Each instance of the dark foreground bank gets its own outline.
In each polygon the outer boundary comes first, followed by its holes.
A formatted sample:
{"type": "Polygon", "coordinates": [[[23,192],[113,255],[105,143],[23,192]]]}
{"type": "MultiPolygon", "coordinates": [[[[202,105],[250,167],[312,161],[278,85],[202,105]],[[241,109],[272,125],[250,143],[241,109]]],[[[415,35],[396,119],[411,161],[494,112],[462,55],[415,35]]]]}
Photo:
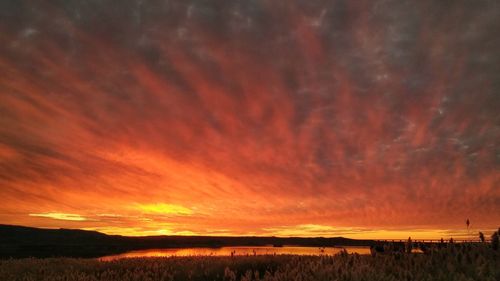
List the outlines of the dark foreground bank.
{"type": "Polygon", "coordinates": [[[463,280],[494,281],[500,280],[500,264],[499,253],[487,244],[450,244],[443,248],[437,248],[425,254],[390,253],[371,255],[348,254],[343,252],[334,256],[251,256],[229,257],[194,257],[144,258],[124,259],[106,262],[95,259],[52,258],[48,259],[16,259],[0,261],[0,280],[104,280],[108,281],[147,280],[267,280],[348,280],[352,281],[363,280],[410,280],[414,281],[429,280],[443,281],[448,280],[459,281],[463,280]]]}

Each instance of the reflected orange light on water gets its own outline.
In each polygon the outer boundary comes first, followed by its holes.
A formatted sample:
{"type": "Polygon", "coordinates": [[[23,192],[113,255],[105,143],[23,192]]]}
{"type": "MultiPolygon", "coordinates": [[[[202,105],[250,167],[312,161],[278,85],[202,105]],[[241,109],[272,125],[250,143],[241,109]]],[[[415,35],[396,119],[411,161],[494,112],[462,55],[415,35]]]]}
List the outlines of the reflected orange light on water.
{"type": "Polygon", "coordinates": [[[344,249],[349,253],[370,254],[370,250],[369,247],[299,247],[292,246],[276,247],[269,246],[253,247],[246,247],[242,246],[240,247],[203,248],[185,248],[163,249],[157,249],[134,251],[121,254],[103,257],[99,260],[108,261],[125,258],[156,257],[175,257],[202,256],[233,256],[268,255],[333,255],[338,253],[344,249]]]}

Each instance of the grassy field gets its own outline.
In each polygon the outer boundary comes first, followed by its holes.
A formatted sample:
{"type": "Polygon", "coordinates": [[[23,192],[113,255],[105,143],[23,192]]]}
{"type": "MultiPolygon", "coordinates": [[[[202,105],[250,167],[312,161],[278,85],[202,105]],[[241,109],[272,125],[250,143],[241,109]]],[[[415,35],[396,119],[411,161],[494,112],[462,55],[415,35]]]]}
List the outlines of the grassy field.
{"type": "Polygon", "coordinates": [[[430,251],[425,254],[389,253],[372,256],[342,253],[332,256],[249,256],[227,257],[181,257],[159,258],[134,258],[103,262],[95,259],[78,259],[62,258],[6,260],[0,261],[0,280],[118,280],[277,280],[364,280],[368,281],[381,280],[438,280],[467,281],[471,280],[486,281],[500,281],[500,252],[485,244],[454,244],[430,251]]]}

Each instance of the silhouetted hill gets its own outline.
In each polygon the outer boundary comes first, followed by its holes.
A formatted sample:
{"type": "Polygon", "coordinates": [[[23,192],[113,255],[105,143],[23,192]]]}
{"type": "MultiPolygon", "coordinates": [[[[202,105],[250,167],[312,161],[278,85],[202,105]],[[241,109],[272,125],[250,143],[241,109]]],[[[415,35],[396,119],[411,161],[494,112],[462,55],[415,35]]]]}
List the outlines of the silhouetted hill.
{"type": "Polygon", "coordinates": [[[226,237],[204,236],[155,236],[133,237],[114,235],[107,235],[99,232],[74,229],[45,229],[8,225],[0,225],[0,258],[45,257],[96,257],[142,249],[191,247],[253,246],[273,245],[278,246],[287,245],[320,247],[337,246],[368,246],[376,243],[372,240],[357,240],[340,237],[328,238],[319,237],[313,238],[302,238],[292,237],[288,238],[278,237],[226,237]]]}

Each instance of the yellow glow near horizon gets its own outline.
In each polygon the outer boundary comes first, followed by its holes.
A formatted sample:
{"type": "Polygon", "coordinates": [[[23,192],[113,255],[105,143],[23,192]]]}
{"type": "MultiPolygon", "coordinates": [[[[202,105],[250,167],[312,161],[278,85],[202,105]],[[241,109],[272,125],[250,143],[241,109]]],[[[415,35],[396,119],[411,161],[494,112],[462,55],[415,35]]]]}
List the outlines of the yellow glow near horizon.
{"type": "Polygon", "coordinates": [[[88,220],[84,217],[80,215],[76,214],[60,213],[54,212],[51,212],[47,213],[35,213],[29,214],[29,216],[36,217],[41,217],[50,218],[58,220],[78,221],[84,221],[88,220]]]}
{"type": "Polygon", "coordinates": [[[190,215],[194,212],[190,209],[180,205],[172,204],[161,203],[157,203],[155,204],[137,204],[136,207],[139,210],[145,213],[156,214],[163,214],[184,215],[190,215]]]}
{"type": "MultiPolygon", "coordinates": [[[[458,231],[448,232],[447,230],[437,229],[396,230],[370,230],[343,228],[341,230],[320,232],[309,231],[305,230],[268,232],[258,234],[254,233],[234,233],[228,232],[220,234],[212,234],[203,232],[183,231],[173,231],[168,228],[163,228],[156,230],[150,230],[138,228],[118,228],[99,227],[95,228],[85,228],[85,230],[93,230],[112,235],[139,236],[163,235],[198,236],[248,236],[267,237],[271,236],[282,237],[341,237],[353,239],[398,240],[407,240],[409,236],[414,240],[437,240],[441,238],[448,240],[453,237],[456,240],[477,240],[476,235],[467,236],[463,233],[458,231]]],[[[484,230],[485,236],[489,236],[493,230],[484,230]]]]}
{"type": "MultiPolygon", "coordinates": [[[[265,228],[259,233],[234,233],[229,231],[217,234],[193,231],[175,231],[176,224],[170,225],[163,225],[159,228],[154,230],[147,228],[134,227],[134,228],[105,227],[91,228],[84,228],[87,230],[94,230],[113,235],[139,236],[160,235],[202,236],[248,236],[267,237],[271,236],[282,237],[341,237],[353,239],[398,240],[406,240],[409,236],[414,240],[437,240],[442,238],[446,240],[453,238],[456,240],[477,240],[478,238],[475,232],[469,234],[465,231],[461,230],[431,229],[372,229],[362,228],[336,227],[325,225],[306,224],[279,228],[265,228]]],[[[491,229],[486,229],[482,232],[488,237],[495,230],[491,229]]]]}
{"type": "Polygon", "coordinates": [[[143,230],[135,228],[124,228],[102,227],[90,227],[88,228],[83,228],[83,230],[93,231],[97,231],[109,235],[117,235],[138,237],[149,236],[207,236],[201,233],[197,233],[188,231],[174,232],[167,228],[164,228],[156,230],[143,230]]]}
{"type": "MultiPolygon", "coordinates": [[[[356,239],[398,240],[405,240],[409,237],[420,240],[425,239],[430,240],[430,239],[434,240],[442,238],[447,240],[452,237],[456,239],[464,239],[469,240],[478,239],[475,231],[469,233],[465,230],[455,229],[382,229],[358,227],[338,227],[326,225],[310,224],[302,224],[300,225],[269,228],[263,229],[266,231],[266,235],[273,235],[287,237],[342,237],[356,239]]],[[[489,233],[495,231],[492,229],[484,230],[483,233],[489,233]]]]}
{"type": "MultiPolygon", "coordinates": [[[[496,230],[488,228],[480,229],[472,229],[468,232],[464,229],[435,229],[415,228],[409,229],[383,228],[349,227],[315,224],[304,224],[264,228],[260,228],[250,232],[240,232],[227,229],[186,228],[184,224],[176,222],[161,222],[155,221],[154,216],[170,214],[186,216],[193,213],[193,211],[180,205],[159,203],[160,204],[145,204],[140,206],[146,216],[150,215],[153,218],[139,217],[131,217],[134,221],[125,226],[110,226],[100,221],[102,214],[94,216],[88,214],[82,215],[57,212],[33,213],[28,216],[62,221],[68,221],[68,224],[60,224],[56,226],[47,226],[47,228],[77,228],[96,231],[110,235],[139,236],[173,235],[190,236],[248,236],[267,237],[271,236],[282,237],[341,237],[354,239],[397,240],[406,240],[409,236],[414,240],[437,240],[442,238],[446,240],[453,238],[458,241],[463,240],[479,240],[478,231],[483,232],[487,238],[496,230]],[[98,222],[97,226],[87,226],[86,222],[98,222]],[[78,223],[85,222],[85,224],[78,225],[78,223]]],[[[128,219],[120,216],[119,218],[128,219]]]]}

